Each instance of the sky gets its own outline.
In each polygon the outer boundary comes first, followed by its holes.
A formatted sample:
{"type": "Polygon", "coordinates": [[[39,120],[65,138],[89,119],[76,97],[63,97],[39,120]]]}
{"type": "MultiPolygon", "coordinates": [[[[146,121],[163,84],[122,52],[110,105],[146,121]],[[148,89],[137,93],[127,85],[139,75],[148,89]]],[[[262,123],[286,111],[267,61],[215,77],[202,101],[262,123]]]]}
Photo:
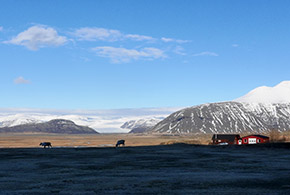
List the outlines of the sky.
{"type": "Polygon", "coordinates": [[[0,2],[0,108],[63,109],[79,109],[84,110],[107,109],[186,107],[211,102],[229,101],[244,95],[254,88],[261,86],[274,86],[282,81],[289,80],[290,70],[290,1],[284,0],[219,0],[145,0],[73,0],[11,0],[0,2]]]}

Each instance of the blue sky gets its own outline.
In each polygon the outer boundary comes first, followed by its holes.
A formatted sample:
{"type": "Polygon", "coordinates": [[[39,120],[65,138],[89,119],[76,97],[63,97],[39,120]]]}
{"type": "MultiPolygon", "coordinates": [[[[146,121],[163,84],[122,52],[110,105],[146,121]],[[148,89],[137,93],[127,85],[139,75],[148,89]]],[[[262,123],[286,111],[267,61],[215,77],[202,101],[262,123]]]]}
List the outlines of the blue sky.
{"type": "Polygon", "coordinates": [[[290,1],[244,0],[236,1],[228,0],[212,1],[206,0],[179,0],[109,1],[79,1],[10,0],[0,2],[0,84],[1,90],[0,107],[5,108],[81,109],[109,109],[132,108],[173,107],[185,107],[209,102],[228,101],[239,97],[260,85],[273,86],[284,80],[289,80],[290,70],[290,1]]]}

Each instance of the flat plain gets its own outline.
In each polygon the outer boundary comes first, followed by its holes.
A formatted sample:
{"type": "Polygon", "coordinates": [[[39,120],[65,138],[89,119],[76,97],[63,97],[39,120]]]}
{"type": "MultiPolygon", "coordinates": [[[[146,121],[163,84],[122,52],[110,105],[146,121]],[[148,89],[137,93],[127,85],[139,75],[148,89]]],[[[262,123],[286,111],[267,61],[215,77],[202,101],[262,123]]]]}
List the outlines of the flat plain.
{"type": "Polygon", "coordinates": [[[90,134],[32,134],[34,133],[24,134],[21,133],[17,134],[11,134],[0,133],[0,148],[24,148],[39,147],[39,142],[51,142],[53,147],[114,147],[117,141],[124,138],[126,146],[144,146],[157,145],[164,144],[164,145],[181,142],[179,143],[203,144],[207,144],[210,140],[212,135],[193,135],[189,136],[171,135],[153,135],[119,134],[98,134],[94,135],[90,134]]]}

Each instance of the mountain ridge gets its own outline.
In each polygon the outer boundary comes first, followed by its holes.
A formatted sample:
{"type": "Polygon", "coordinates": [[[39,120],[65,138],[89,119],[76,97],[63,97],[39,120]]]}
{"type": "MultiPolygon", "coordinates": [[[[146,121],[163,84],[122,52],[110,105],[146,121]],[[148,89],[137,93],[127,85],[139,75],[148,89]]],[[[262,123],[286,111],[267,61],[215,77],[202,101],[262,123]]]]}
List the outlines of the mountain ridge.
{"type": "Polygon", "coordinates": [[[290,103],[290,81],[283,81],[273,87],[263,86],[255,88],[245,95],[234,100],[232,100],[236,102],[247,103],[266,103],[270,104],[279,103],[290,103]]]}
{"type": "Polygon", "coordinates": [[[290,130],[290,104],[271,104],[251,103],[253,104],[246,103],[234,102],[225,102],[204,104],[183,109],[172,114],[159,123],[148,131],[148,133],[166,133],[170,134],[175,133],[238,133],[249,132],[254,133],[263,132],[267,132],[274,128],[283,131],[290,130]]]}
{"type": "Polygon", "coordinates": [[[69,120],[59,119],[55,119],[47,122],[37,123],[30,123],[8,127],[4,127],[0,128],[0,133],[51,133],[70,134],[98,134],[98,132],[93,129],[86,126],[83,126],[77,125],[73,122],[69,120]]]}
{"type": "Polygon", "coordinates": [[[241,133],[245,132],[256,133],[262,133],[270,131],[272,129],[276,129],[280,131],[286,131],[290,130],[290,81],[283,81],[273,87],[262,86],[254,89],[245,95],[232,101],[202,104],[186,108],[173,113],[146,132],[152,133],[192,133],[241,133]]]}

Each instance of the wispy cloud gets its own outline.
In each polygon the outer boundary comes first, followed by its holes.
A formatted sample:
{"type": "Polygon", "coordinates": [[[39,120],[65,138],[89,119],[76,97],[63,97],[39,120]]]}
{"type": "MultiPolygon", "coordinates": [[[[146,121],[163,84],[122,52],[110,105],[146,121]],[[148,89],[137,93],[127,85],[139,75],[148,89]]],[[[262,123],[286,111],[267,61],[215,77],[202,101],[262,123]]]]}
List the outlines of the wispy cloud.
{"type": "Polygon", "coordinates": [[[3,31],[3,27],[1,25],[0,27],[0,31],[3,31]]]}
{"type": "Polygon", "coordinates": [[[175,53],[179,55],[186,55],[184,48],[180,46],[176,46],[174,50],[172,51],[175,53]]]}
{"type": "Polygon", "coordinates": [[[17,84],[30,84],[31,82],[29,80],[25,79],[21,76],[19,77],[15,79],[14,78],[14,83],[17,84]]]}
{"type": "Polygon", "coordinates": [[[141,41],[151,41],[155,39],[149,36],[134,34],[126,34],[122,33],[118,30],[107,29],[103,28],[91,27],[85,27],[75,30],[72,34],[77,37],[78,40],[85,41],[110,41],[110,42],[123,40],[130,39],[128,40],[141,41]]]}
{"type": "Polygon", "coordinates": [[[239,47],[239,45],[237,44],[232,44],[232,47],[239,47]]]}
{"type": "Polygon", "coordinates": [[[133,34],[128,34],[124,36],[126,37],[126,38],[137,41],[151,41],[155,40],[153,37],[141,35],[133,34]]]}
{"type": "Polygon", "coordinates": [[[168,38],[163,37],[160,39],[164,42],[174,42],[182,44],[183,43],[187,43],[191,41],[189,40],[182,40],[178,39],[168,38]]]}
{"type": "Polygon", "coordinates": [[[122,33],[121,31],[117,30],[103,28],[93,27],[85,27],[77,29],[75,31],[70,34],[74,35],[78,40],[83,41],[110,41],[110,42],[126,40],[141,41],[153,41],[160,40],[165,43],[172,42],[180,44],[191,42],[190,40],[185,40],[170,38],[163,37],[161,38],[155,38],[151,36],[148,36],[136,34],[130,34],[122,33]]]}
{"type": "Polygon", "coordinates": [[[87,41],[95,41],[99,40],[106,41],[115,41],[119,40],[122,36],[122,34],[120,31],[116,30],[107,29],[101,28],[94,28],[84,27],[86,28],[81,28],[76,30],[73,34],[80,40],[87,41]]]}
{"type": "Polygon", "coordinates": [[[218,53],[206,51],[204,52],[193,54],[193,56],[212,56],[216,57],[220,55],[216,54],[218,53]]]}
{"type": "Polygon", "coordinates": [[[24,31],[20,33],[15,37],[8,41],[3,42],[7,44],[21,45],[26,47],[31,50],[38,50],[39,48],[51,46],[58,46],[62,45],[67,42],[67,38],[63,36],[59,36],[56,30],[50,27],[49,27],[38,25],[31,27],[24,31]]]}
{"type": "Polygon", "coordinates": [[[98,56],[110,58],[113,63],[115,63],[128,62],[132,60],[143,59],[152,59],[165,58],[166,56],[164,53],[164,51],[157,48],[151,48],[153,47],[148,48],[144,48],[139,50],[133,49],[119,48],[107,46],[103,46],[105,47],[96,47],[92,49],[92,50],[96,52],[98,56]]]}

